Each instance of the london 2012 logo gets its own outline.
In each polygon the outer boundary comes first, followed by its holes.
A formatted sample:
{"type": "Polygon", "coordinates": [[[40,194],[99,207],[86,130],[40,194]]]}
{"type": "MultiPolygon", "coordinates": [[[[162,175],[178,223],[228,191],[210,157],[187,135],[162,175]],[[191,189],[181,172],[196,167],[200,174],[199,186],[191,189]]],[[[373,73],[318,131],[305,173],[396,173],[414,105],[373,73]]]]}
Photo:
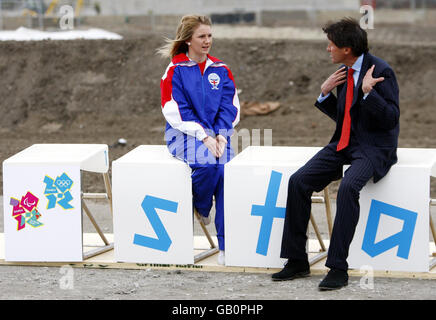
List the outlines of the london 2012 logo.
{"type": "MultiPolygon", "coordinates": [[[[42,215],[38,209],[39,198],[29,191],[25,195],[21,197],[21,200],[11,197],[10,204],[13,207],[12,212],[12,216],[17,222],[17,231],[23,230],[27,224],[35,228],[45,225],[40,220],[42,215]]],[[[53,179],[46,175],[43,181],[45,184],[44,194],[48,200],[47,209],[53,209],[58,205],[64,209],[73,209],[73,207],[70,203],[73,199],[70,191],[73,185],[73,180],[65,173],[63,173],[55,179],[53,179]]]]}
{"type": "Polygon", "coordinates": [[[12,216],[17,222],[17,231],[24,229],[26,225],[30,225],[31,227],[36,228],[41,226],[44,224],[39,220],[42,214],[38,211],[37,207],[39,200],[37,197],[30,192],[28,192],[23,196],[22,196],[21,200],[11,197],[10,203],[13,207],[12,212],[12,216]]]}
{"type": "Polygon", "coordinates": [[[73,185],[72,179],[65,173],[54,179],[46,175],[44,179],[46,186],[44,193],[48,201],[47,209],[51,209],[55,208],[57,203],[62,209],[72,209],[73,207],[70,203],[73,199],[70,191],[73,185]]]}

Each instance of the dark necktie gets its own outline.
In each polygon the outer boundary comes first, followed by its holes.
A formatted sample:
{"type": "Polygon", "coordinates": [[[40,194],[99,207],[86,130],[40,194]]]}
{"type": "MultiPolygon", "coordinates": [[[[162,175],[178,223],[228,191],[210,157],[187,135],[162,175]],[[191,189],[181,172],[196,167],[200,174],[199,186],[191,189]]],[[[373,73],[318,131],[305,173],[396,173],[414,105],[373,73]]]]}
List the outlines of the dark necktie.
{"type": "Polygon", "coordinates": [[[352,103],[353,99],[354,83],[353,77],[354,69],[349,68],[347,78],[347,86],[346,97],[344,117],[342,126],[342,130],[340,139],[337,146],[337,152],[347,147],[349,143],[350,136],[351,124],[350,110],[352,103]]]}

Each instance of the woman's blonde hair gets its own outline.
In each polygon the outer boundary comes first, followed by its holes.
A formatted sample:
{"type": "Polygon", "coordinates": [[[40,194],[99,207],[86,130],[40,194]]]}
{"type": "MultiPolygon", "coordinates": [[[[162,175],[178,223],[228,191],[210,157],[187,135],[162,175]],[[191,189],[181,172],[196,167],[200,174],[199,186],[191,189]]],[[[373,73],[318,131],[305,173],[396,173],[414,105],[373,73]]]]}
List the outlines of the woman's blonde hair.
{"type": "Polygon", "coordinates": [[[158,54],[166,58],[172,58],[180,53],[184,53],[188,51],[188,45],[185,43],[192,38],[194,32],[199,25],[202,24],[211,26],[212,24],[210,18],[206,16],[200,15],[186,15],[182,17],[182,18],[177,29],[176,38],[173,40],[166,38],[165,40],[166,44],[157,50],[158,54]]]}

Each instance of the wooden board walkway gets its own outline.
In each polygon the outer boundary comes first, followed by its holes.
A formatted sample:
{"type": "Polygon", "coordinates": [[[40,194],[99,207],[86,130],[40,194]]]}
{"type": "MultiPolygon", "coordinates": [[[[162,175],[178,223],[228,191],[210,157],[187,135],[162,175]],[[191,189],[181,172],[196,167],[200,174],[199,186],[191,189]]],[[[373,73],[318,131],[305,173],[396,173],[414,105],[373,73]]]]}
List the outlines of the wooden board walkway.
{"type": "MultiPolygon", "coordinates": [[[[50,267],[58,267],[66,265],[79,268],[118,269],[145,269],[176,270],[185,270],[215,272],[266,273],[270,274],[278,271],[281,269],[273,268],[240,267],[232,266],[222,266],[217,263],[217,254],[211,256],[205,259],[191,265],[158,264],[150,263],[137,263],[117,262],[114,258],[114,249],[111,250],[80,262],[6,262],[4,259],[4,234],[0,232],[0,266],[27,266],[50,267]]],[[[403,278],[432,279],[436,279],[436,267],[434,267],[428,272],[374,271],[374,277],[403,278]]],[[[104,244],[97,233],[86,233],[83,235],[84,251],[92,250],[104,244]]],[[[194,256],[210,248],[206,236],[194,236],[194,256]]],[[[324,266],[325,262],[325,257],[311,266],[311,275],[323,275],[327,273],[328,269],[324,266]]],[[[309,239],[309,259],[319,254],[321,249],[318,240],[314,239],[309,239]]],[[[349,276],[363,277],[365,273],[358,270],[349,270],[349,276]]],[[[113,242],[113,234],[104,234],[109,242],[113,242]]],[[[435,253],[435,245],[432,241],[430,244],[430,251],[435,253]]],[[[429,252],[429,262],[435,258],[429,252]]],[[[324,240],[324,244],[328,245],[329,240],[324,240]]]]}

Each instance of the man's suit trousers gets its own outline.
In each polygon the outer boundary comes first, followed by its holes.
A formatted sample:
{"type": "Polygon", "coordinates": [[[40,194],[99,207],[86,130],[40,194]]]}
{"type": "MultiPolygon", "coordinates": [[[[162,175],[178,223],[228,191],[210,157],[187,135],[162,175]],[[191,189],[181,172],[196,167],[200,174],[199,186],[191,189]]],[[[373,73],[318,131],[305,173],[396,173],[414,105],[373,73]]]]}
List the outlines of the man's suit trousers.
{"type": "Polygon", "coordinates": [[[281,257],[293,260],[309,260],[306,251],[308,220],[309,221],[311,212],[311,196],[314,191],[318,192],[322,190],[332,181],[336,179],[344,164],[352,164],[345,172],[339,187],[336,204],[337,208],[326,264],[327,267],[348,270],[347,260],[348,252],[359,218],[359,195],[361,190],[374,174],[373,168],[370,162],[360,150],[358,144],[352,140],[348,147],[340,151],[336,151],[336,143],[330,144],[321,150],[317,154],[295,173],[291,176],[288,186],[288,194],[284,227],[281,250],[281,257]]]}

